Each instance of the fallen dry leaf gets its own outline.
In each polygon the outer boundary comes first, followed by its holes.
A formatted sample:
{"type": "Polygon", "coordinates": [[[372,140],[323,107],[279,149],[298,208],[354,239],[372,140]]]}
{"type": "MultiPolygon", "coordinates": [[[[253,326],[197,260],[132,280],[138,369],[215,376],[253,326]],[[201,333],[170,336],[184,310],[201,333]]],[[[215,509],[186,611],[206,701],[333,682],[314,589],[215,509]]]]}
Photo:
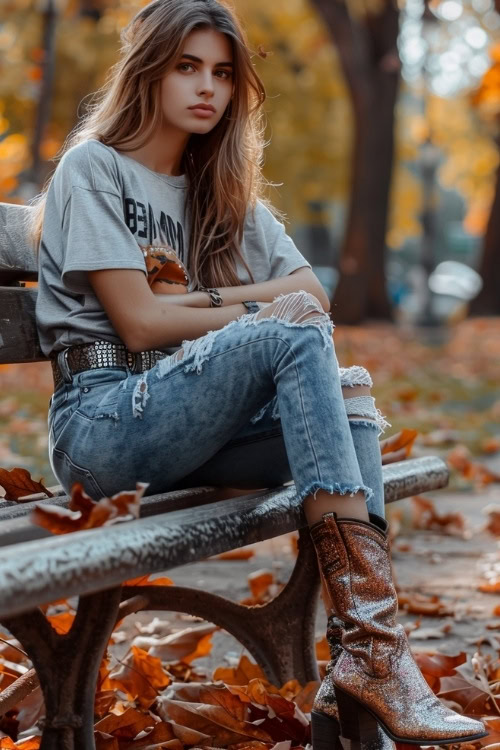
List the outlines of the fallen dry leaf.
{"type": "Polygon", "coordinates": [[[485,466],[471,460],[471,454],[469,450],[466,446],[459,444],[447,456],[447,462],[461,474],[465,478],[470,480],[480,487],[488,485],[494,482],[500,482],[500,475],[490,470],[485,466]]]}
{"type": "Polygon", "coordinates": [[[442,625],[434,628],[417,628],[412,630],[409,635],[410,640],[419,640],[440,639],[452,631],[453,626],[451,622],[446,622],[442,625]]]}
{"type": "Polygon", "coordinates": [[[117,702],[117,693],[113,690],[109,690],[103,691],[98,688],[95,696],[94,707],[94,717],[98,719],[104,718],[111,710],[117,702]]]}
{"type": "Polygon", "coordinates": [[[449,615],[453,615],[453,610],[449,605],[444,603],[437,595],[426,595],[404,591],[398,591],[398,599],[399,607],[409,614],[416,614],[420,615],[440,617],[449,615]]]}
{"type": "Polygon", "coordinates": [[[32,479],[30,474],[26,469],[17,467],[10,470],[0,468],[0,486],[4,488],[5,492],[4,500],[17,501],[28,495],[38,493],[45,493],[47,497],[53,497],[53,495],[43,484],[41,479],[38,483],[32,479]]]}
{"type": "MultiPolygon", "coordinates": [[[[119,739],[134,739],[141,731],[154,726],[154,721],[151,715],[147,715],[131,707],[129,708],[121,715],[109,714],[95,724],[95,730],[111,735],[119,739]]],[[[171,734],[168,739],[172,739],[174,734],[171,734]]]]}
{"type": "Polygon", "coordinates": [[[418,431],[413,429],[404,429],[395,435],[385,440],[381,452],[384,455],[404,449],[406,457],[407,459],[411,454],[412,448],[416,438],[418,435],[418,431]]]}
{"type": "Polygon", "coordinates": [[[72,626],[75,618],[75,612],[62,612],[54,615],[48,616],[47,615],[47,619],[56,632],[61,635],[68,633],[72,626]]]}
{"type": "Polygon", "coordinates": [[[248,714],[248,706],[249,700],[243,702],[240,698],[238,694],[232,692],[228,686],[222,684],[200,683],[192,683],[181,686],[175,690],[175,699],[210,705],[216,705],[220,706],[230,713],[233,717],[240,721],[246,721],[248,714]]]}
{"type": "Polygon", "coordinates": [[[220,667],[215,670],[213,676],[214,682],[219,680],[229,685],[246,685],[254,678],[260,679],[266,681],[265,675],[262,669],[256,664],[250,661],[251,660],[243,653],[236,668],[230,668],[220,667]]]}
{"type": "Polygon", "coordinates": [[[2,737],[0,740],[0,750],[39,750],[41,738],[39,737],[35,737],[29,738],[18,743],[14,743],[12,739],[8,737],[2,737]]]}
{"type": "MultiPolygon", "coordinates": [[[[202,733],[188,726],[184,726],[173,721],[167,721],[166,723],[171,727],[175,735],[184,745],[191,746],[199,746],[206,747],[210,738],[208,735],[202,733]]],[[[156,707],[158,704],[155,704],[155,709],[156,707]]]]}
{"type": "Polygon", "coordinates": [[[316,641],[316,657],[318,661],[329,661],[331,657],[330,650],[326,636],[324,636],[318,641],[316,641]]]}
{"type": "Polygon", "coordinates": [[[170,724],[166,722],[157,722],[152,729],[141,732],[132,743],[125,745],[120,742],[120,750],[129,750],[137,750],[151,748],[169,748],[172,750],[183,750],[183,744],[176,736],[170,724]]]}
{"type": "Polygon", "coordinates": [[[123,583],[123,586],[169,586],[174,585],[173,582],[170,578],[166,577],[151,578],[150,575],[146,575],[131,579],[128,580],[123,583]]]}
{"type": "Polygon", "coordinates": [[[240,603],[249,606],[255,606],[264,604],[275,597],[283,587],[283,584],[276,583],[274,573],[268,570],[257,570],[250,574],[247,579],[249,587],[251,592],[251,596],[242,599],[240,603]]]}
{"type": "Polygon", "coordinates": [[[157,711],[162,718],[169,718],[178,723],[189,727],[209,736],[211,745],[219,748],[246,739],[254,739],[266,742],[272,741],[270,736],[258,726],[254,726],[251,722],[238,719],[235,715],[221,706],[183,701],[179,701],[163,698],[161,702],[162,710],[157,711]]]}
{"type": "Polygon", "coordinates": [[[274,575],[271,571],[263,570],[259,570],[250,574],[247,579],[253,598],[259,600],[262,596],[268,592],[270,585],[274,583],[274,575]]]}
{"type": "Polygon", "coordinates": [[[434,652],[430,653],[414,653],[415,660],[427,682],[435,693],[439,692],[441,684],[441,679],[454,674],[457,667],[465,662],[467,657],[464,651],[454,656],[434,652]]]}
{"type": "Polygon", "coordinates": [[[489,532],[495,536],[500,536],[500,505],[490,504],[484,508],[482,512],[487,516],[487,521],[485,526],[485,530],[489,532]]]}
{"type": "Polygon", "coordinates": [[[104,498],[97,502],[93,501],[84,491],[81,484],[75,484],[72,489],[72,497],[68,508],[50,505],[37,505],[30,515],[31,521],[35,524],[47,529],[55,534],[63,534],[112,524],[116,522],[139,517],[140,509],[140,501],[148,484],[137,483],[135,492],[121,492],[110,498],[104,498]]]}
{"type": "Polygon", "coordinates": [[[254,557],[255,553],[254,549],[245,548],[241,548],[221,553],[215,556],[211,559],[218,560],[227,561],[246,560],[250,559],[254,557]]]}
{"type": "Polygon", "coordinates": [[[481,443],[481,449],[483,453],[490,454],[494,454],[500,451],[500,439],[491,437],[493,438],[484,439],[481,443]]]}
{"type": "Polygon", "coordinates": [[[118,740],[114,737],[98,731],[94,733],[94,737],[96,746],[96,750],[120,750],[118,740]]]}
{"type": "Polygon", "coordinates": [[[465,517],[459,512],[440,514],[436,511],[434,504],[431,500],[421,496],[415,496],[411,498],[413,507],[413,526],[418,529],[438,531],[445,534],[467,538],[470,534],[465,517]]]}
{"type": "Polygon", "coordinates": [[[132,645],[129,653],[118,668],[113,670],[100,686],[103,691],[113,689],[122,691],[131,700],[136,700],[141,706],[148,708],[156,698],[160,690],[166,687],[171,680],[164,670],[160,660],[150,655],[145,651],[132,645]]]}
{"type": "Polygon", "coordinates": [[[259,727],[267,731],[274,741],[284,741],[291,740],[293,745],[307,743],[309,739],[309,723],[305,716],[295,703],[287,699],[268,683],[258,679],[253,679],[245,686],[227,686],[228,690],[242,699],[250,701],[250,717],[259,723],[259,727]]]}
{"type": "Polygon", "coordinates": [[[166,662],[174,660],[179,660],[188,664],[196,658],[208,655],[212,649],[211,636],[219,627],[210,623],[203,623],[170,634],[161,638],[139,635],[134,638],[133,644],[141,649],[148,651],[151,656],[156,657],[166,662]]]}

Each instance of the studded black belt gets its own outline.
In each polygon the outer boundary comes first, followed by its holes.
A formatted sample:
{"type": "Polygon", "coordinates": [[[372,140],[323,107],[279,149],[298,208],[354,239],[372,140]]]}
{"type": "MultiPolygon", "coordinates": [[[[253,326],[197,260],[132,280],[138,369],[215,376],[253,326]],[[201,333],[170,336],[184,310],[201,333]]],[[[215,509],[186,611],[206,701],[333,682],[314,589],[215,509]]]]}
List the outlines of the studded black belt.
{"type": "MultiPolygon", "coordinates": [[[[68,348],[62,353],[70,375],[74,375],[84,371],[89,370],[113,367],[118,367],[130,370],[134,373],[140,373],[149,370],[160,360],[169,355],[165,351],[153,350],[136,353],[130,352],[124,345],[103,341],[96,341],[91,343],[72,346],[68,348]]],[[[51,361],[55,389],[63,382],[64,376],[56,356],[51,361]]]]}

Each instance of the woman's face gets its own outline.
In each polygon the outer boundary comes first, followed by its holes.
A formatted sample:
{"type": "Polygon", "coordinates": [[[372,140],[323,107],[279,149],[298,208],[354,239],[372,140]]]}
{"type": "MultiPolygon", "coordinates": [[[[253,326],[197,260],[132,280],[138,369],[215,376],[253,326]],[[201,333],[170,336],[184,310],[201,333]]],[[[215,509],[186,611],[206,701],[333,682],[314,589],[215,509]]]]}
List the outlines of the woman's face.
{"type": "Polygon", "coordinates": [[[161,85],[161,99],[164,124],[167,129],[173,128],[188,134],[204,134],[210,132],[222,118],[231,98],[233,90],[233,56],[231,43],[226,35],[211,29],[194,30],[187,38],[181,56],[175,63],[174,67],[163,77],[161,85]]]}

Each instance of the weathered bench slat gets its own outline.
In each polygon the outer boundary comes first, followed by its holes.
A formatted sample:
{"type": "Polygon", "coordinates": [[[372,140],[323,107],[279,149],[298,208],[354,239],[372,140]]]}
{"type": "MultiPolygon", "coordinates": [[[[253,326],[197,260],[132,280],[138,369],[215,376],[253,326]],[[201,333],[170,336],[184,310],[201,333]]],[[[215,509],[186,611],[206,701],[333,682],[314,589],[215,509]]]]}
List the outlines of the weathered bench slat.
{"type": "Polygon", "coordinates": [[[8,284],[14,281],[27,280],[36,280],[38,276],[37,260],[33,242],[29,233],[29,217],[33,210],[30,206],[0,203],[0,284],[8,284]]]}
{"type": "MultiPolygon", "coordinates": [[[[384,466],[383,471],[385,504],[425,492],[446,487],[449,477],[449,471],[443,460],[434,456],[424,456],[384,466]]],[[[194,506],[215,500],[217,496],[217,489],[209,486],[175,491],[144,497],[141,502],[141,516],[151,515],[194,506]]],[[[28,502],[0,501],[0,529],[4,527],[5,521],[26,516],[39,504],[52,504],[67,508],[69,501],[66,495],[60,495],[52,498],[38,498],[28,502]]],[[[262,493],[254,492],[255,497],[262,493]]]]}
{"type": "MultiPolygon", "coordinates": [[[[297,499],[294,486],[277,489],[257,498],[252,495],[158,515],[118,525],[75,533],[71,535],[25,542],[0,550],[0,617],[20,613],[56,599],[103,590],[140,575],[162,571],[251,543],[271,538],[304,527],[306,522],[301,505],[297,499]]],[[[384,476],[393,478],[393,498],[408,496],[405,462],[384,467],[384,476]]],[[[445,486],[448,476],[447,468],[439,458],[417,459],[422,478],[432,464],[431,474],[442,482],[434,488],[445,486]]],[[[412,477],[411,492],[418,491],[418,481],[412,477]]]]}
{"type": "MultiPolygon", "coordinates": [[[[214,502],[217,498],[215,489],[211,487],[199,487],[169,492],[151,496],[143,497],[141,501],[141,516],[151,515],[159,513],[182,509],[210,502],[214,502]]],[[[69,499],[65,494],[58,497],[40,499],[20,503],[9,501],[0,504],[0,531],[4,528],[6,522],[18,518],[26,517],[37,505],[51,504],[66,508],[69,504],[69,499]]]]}
{"type": "MultiPolygon", "coordinates": [[[[442,461],[433,457],[422,457],[383,467],[385,503],[393,502],[403,498],[441,488],[448,483],[448,469],[442,461]]],[[[0,508],[0,547],[50,536],[49,532],[42,528],[33,526],[27,516],[37,504],[52,504],[67,508],[69,500],[66,496],[39,501],[19,504],[9,503],[9,507],[0,508]]],[[[161,494],[143,498],[141,505],[141,517],[147,517],[161,513],[168,513],[198,506],[217,501],[217,489],[206,487],[161,494]]],[[[255,499],[265,497],[269,492],[263,491],[250,494],[255,499]]],[[[289,488],[282,488],[284,493],[289,488]]]]}
{"type": "Polygon", "coordinates": [[[36,288],[0,287],[0,364],[20,363],[41,361],[47,359],[43,354],[40,348],[35,319],[35,307],[37,292],[36,288]]]}

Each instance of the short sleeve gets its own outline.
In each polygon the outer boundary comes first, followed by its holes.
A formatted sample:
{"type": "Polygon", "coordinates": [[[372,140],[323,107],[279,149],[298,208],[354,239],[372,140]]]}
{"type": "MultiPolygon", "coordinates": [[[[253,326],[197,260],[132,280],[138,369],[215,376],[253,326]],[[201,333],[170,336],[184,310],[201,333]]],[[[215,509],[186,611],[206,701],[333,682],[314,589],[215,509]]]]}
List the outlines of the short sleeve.
{"type": "Polygon", "coordinates": [[[277,278],[285,276],[302,267],[311,267],[287,233],[284,226],[261,201],[258,201],[254,209],[249,211],[245,225],[244,238],[242,249],[256,282],[277,278]]]}
{"type": "Polygon", "coordinates": [[[88,271],[117,268],[124,269],[137,269],[146,273],[145,263],[140,247],[124,222],[122,199],[120,195],[102,190],[96,190],[78,186],[73,186],[65,208],[62,225],[64,253],[62,268],[62,279],[67,288],[78,294],[92,292],[87,276],[88,271]]]}

